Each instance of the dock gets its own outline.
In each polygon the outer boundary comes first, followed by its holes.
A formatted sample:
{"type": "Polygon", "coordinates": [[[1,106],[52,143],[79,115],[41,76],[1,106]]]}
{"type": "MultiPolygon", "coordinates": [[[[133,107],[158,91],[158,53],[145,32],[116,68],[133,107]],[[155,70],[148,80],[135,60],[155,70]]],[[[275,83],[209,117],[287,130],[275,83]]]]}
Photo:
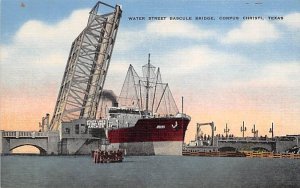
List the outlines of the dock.
{"type": "Polygon", "coordinates": [[[279,158],[296,159],[300,159],[300,154],[288,153],[281,153],[265,152],[259,152],[247,151],[242,152],[244,153],[247,158],[279,158]]]}
{"type": "Polygon", "coordinates": [[[212,151],[206,152],[208,151],[187,150],[183,150],[182,155],[185,156],[190,156],[209,157],[238,157],[257,158],[265,158],[284,159],[300,159],[300,154],[288,153],[281,153],[265,152],[245,151],[237,152],[239,151],[223,151],[225,152],[219,151],[212,151]]]}

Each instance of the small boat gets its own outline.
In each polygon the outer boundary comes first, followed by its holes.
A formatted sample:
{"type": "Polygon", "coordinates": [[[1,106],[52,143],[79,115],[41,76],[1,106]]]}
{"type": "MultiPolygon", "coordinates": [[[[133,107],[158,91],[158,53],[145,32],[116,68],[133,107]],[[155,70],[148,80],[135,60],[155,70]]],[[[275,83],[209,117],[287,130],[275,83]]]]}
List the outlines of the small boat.
{"type": "Polygon", "coordinates": [[[92,156],[94,163],[109,163],[118,162],[122,162],[124,158],[124,152],[121,150],[101,150],[97,149],[99,150],[93,150],[92,152],[92,156]]]}

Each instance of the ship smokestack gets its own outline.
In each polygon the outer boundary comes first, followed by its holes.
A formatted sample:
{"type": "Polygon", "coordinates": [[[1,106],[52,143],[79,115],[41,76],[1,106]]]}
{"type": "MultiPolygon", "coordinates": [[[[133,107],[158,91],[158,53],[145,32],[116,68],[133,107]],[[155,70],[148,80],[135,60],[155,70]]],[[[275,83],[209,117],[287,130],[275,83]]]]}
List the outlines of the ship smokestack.
{"type": "Polygon", "coordinates": [[[102,92],[102,96],[101,96],[104,101],[106,99],[111,101],[112,102],[112,106],[114,107],[118,107],[118,103],[117,98],[116,96],[112,90],[103,90],[102,92]]]}

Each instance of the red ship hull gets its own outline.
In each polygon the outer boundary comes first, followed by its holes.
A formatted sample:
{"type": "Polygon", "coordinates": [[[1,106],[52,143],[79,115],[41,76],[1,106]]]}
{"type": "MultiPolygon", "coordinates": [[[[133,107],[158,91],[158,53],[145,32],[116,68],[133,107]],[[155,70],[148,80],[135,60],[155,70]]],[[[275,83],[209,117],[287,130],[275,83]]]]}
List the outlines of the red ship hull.
{"type": "Polygon", "coordinates": [[[116,147],[126,150],[127,155],[160,155],[158,154],[167,155],[181,155],[182,145],[185,135],[190,119],[184,118],[170,117],[172,118],[147,118],[138,120],[135,126],[115,129],[110,130],[108,133],[108,137],[111,144],[116,147]]]}

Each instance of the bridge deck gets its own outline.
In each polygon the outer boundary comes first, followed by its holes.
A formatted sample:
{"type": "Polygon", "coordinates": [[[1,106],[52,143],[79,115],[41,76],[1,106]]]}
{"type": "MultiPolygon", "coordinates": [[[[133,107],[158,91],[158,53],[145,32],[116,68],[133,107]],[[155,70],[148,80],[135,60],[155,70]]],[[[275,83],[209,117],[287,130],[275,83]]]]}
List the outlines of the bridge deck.
{"type": "Polygon", "coordinates": [[[29,131],[3,131],[2,133],[2,137],[7,138],[44,138],[48,137],[48,133],[46,132],[29,131]]]}
{"type": "Polygon", "coordinates": [[[240,143],[274,143],[277,141],[273,140],[268,140],[252,139],[223,139],[225,140],[220,139],[220,140],[217,141],[220,142],[229,142],[233,143],[231,142],[240,143]]]}

